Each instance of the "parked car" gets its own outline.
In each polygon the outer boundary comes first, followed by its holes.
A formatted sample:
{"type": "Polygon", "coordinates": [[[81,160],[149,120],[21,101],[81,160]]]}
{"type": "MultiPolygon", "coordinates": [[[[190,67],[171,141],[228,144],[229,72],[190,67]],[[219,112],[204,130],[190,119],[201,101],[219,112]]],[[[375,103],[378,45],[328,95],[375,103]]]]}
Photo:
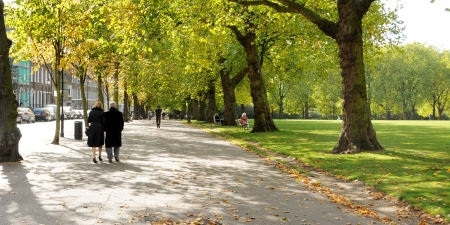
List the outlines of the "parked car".
{"type": "Polygon", "coordinates": [[[63,110],[65,110],[66,115],[67,119],[75,119],[76,115],[77,114],[73,111],[72,107],[68,106],[63,106],[63,110]]]}
{"type": "Polygon", "coordinates": [[[68,117],[68,112],[67,114],[66,109],[61,108],[60,114],[61,112],[60,119],[64,118],[63,119],[67,120],[68,119],[67,115],[68,117]]]}
{"type": "Polygon", "coordinates": [[[18,115],[16,119],[16,123],[17,123],[21,124],[22,122],[22,111],[19,109],[17,109],[17,111],[18,115]]]}
{"type": "Polygon", "coordinates": [[[35,116],[33,112],[30,108],[24,108],[22,107],[17,109],[21,110],[22,114],[22,119],[23,121],[27,121],[28,123],[33,122],[34,124],[35,120],[35,116]]]}
{"type": "Polygon", "coordinates": [[[51,120],[55,120],[56,118],[56,112],[54,108],[52,107],[45,107],[45,109],[48,109],[50,113],[51,117],[51,120]]]}
{"type": "Polygon", "coordinates": [[[82,119],[83,117],[83,111],[81,110],[74,110],[74,111],[76,114],[78,119],[82,119]]]}
{"type": "Polygon", "coordinates": [[[34,116],[35,114],[35,119],[38,120],[51,121],[52,119],[49,109],[45,108],[36,108],[33,110],[34,116]]]}

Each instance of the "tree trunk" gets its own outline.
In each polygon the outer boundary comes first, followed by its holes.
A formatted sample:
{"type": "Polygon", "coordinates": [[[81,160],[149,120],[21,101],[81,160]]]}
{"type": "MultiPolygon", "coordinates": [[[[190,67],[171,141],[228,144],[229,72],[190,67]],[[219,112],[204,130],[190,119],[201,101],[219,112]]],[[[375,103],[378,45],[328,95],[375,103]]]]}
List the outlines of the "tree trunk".
{"type": "Polygon", "coordinates": [[[199,114],[198,121],[206,121],[206,98],[204,97],[202,97],[199,102],[199,114]]]}
{"type": "MultiPolygon", "coordinates": [[[[103,83],[102,76],[100,72],[98,72],[97,77],[97,83],[98,81],[97,87],[98,101],[99,101],[103,104],[104,104],[103,87],[103,83]]],[[[109,107],[108,105],[104,105],[104,110],[108,109],[109,107]]]]}
{"type": "Polygon", "coordinates": [[[119,62],[115,62],[115,69],[113,83],[114,92],[113,95],[113,101],[116,102],[117,106],[119,106],[119,68],[120,64],[119,62]]]}
{"type": "Polygon", "coordinates": [[[309,105],[308,100],[305,102],[304,109],[305,107],[304,112],[304,119],[309,119],[309,105]]]}
{"type": "Polygon", "coordinates": [[[223,90],[224,105],[223,124],[225,126],[234,126],[236,125],[235,120],[237,119],[236,114],[236,100],[234,88],[231,82],[231,80],[228,73],[223,69],[220,72],[222,88],[223,90]]]}
{"type": "Polygon", "coordinates": [[[108,107],[110,103],[110,95],[109,86],[109,82],[104,82],[104,91],[106,98],[106,103],[108,107]]]}
{"type": "Polygon", "coordinates": [[[138,98],[136,94],[134,93],[132,93],[132,95],[134,106],[133,120],[139,120],[140,114],[140,108],[138,98]]]}
{"type": "Polygon", "coordinates": [[[124,84],[124,101],[123,116],[124,122],[130,122],[129,119],[129,104],[128,106],[129,102],[129,99],[127,91],[127,85],[125,81],[124,84]]]}
{"type": "Polygon", "coordinates": [[[403,105],[402,108],[403,113],[402,114],[402,119],[404,120],[408,120],[407,105],[405,102],[401,105],[403,105]]]}
{"type": "Polygon", "coordinates": [[[199,103],[198,98],[194,99],[192,101],[192,119],[198,120],[199,114],[199,103]]]}
{"type": "Polygon", "coordinates": [[[224,104],[223,125],[226,126],[236,126],[235,120],[237,119],[236,112],[236,104],[235,89],[238,83],[240,83],[246,75],[248,71],[246,67],[240,70],[234,77],[230,79],[230,75],[231,71],[227,71],[227,69],[224,64],[226,60],[225,58],[219,58],[219,64],[223,67],[220,71],[221,82],[223,91],[224,104]]]}
{"type": "Polygon", "coordinates": [[[190,97],[185,98],[183,101],[181,114],[183,115],[180,115],[180,119],[183,119],[184,117],[187,113],[187,109],[186,105],[190,97]]]}
{"type": "Polygon", "coordinates": [[[232,26],[230,27],[236,36],[238,40],[243,47],[246,54],[246,59],[248,71],[248,75],[250,82],[250,89],[253,103],[254,107],[254,121],[253,128],[251,132],[265,132],[269,131],[278,130],[273,120],[270,112],[269,103],[267,98],[267,94],[265,85],[261,70],[260,63],[260,59],[257,46],[256,45],[256,40],[255,25],[250,22],[247,22],[249,26],[246,31],[246,35],[245,36],[241,34],[237,27],[232,26]]]}
{"type": "Polygon", "coordinates": [[[433,99],[432,110],[432,119],[434,120],[436,117],[436,106],[437,102],[436,97],[435,95],[433,99]]]}
{"type": "Polygon", "coordinates": [[[19,152],[19,147],[18,145],[22,135],[16,123],[18,102],[15,99],[13,89],[9,56],[9,52],[12,42],[7,38],[4,20],[4,5],[3,1],[0,1],[0,105],[3,107],[0,107],[0,162],[17,162],[23,159],[19,152]]]}
{"type": "MultiPolygon", "coordinates": [[[[332,152],[336,154],[339,153],[357,153],[363,150],[370,151],[383,149],[379,143],[368,112],[367,103],[367,96],[363,55],[362,30],[362,18],[365,12],[361,14],[361,10],[356,4],[352,6],[344,1],[338,1],[338,7],[340,16],[338,32],[336,36],[336,40],[338,44],[343,88],[343,125],[340,136],[337,143],[332,152]]],[[[366,6],[368,11],[370,4],[366,6]]]]}
{"type": "Polygon", "coordinates": [[[215,81],[214,79],[210,79],[208,83],[208,90],[207,94],[208,100],[208,109],[207,122],[210,123],[214,123],[214,116],[217,111],[216,100],[215,98],[216,94],[215,81]]]}
{"type": "Polygon", "coordinates": [[[82,102],[82,107],[84,124],[86,127],[88,123],[87,107],[86,94],[86,92],[85,82],[86,78],[87,68],[79,67],[77,67],[78,73],[79,73],[80,85],[81,98],[82,102]]]}
{"type": "MultiPolygon", "coordinates": [[[[191,97],[188,102],[188,117],[191,117],[193,113],[193,105],[192,107],[193,100],[191,97]]],[[[188,121],[190,121],[189,119],[188,121]]]]}
{"type": "Polygon", "coordinates": [[[442,107],[438,106],[438,120],[442,120],[442,118],[445,107],[442,107]]]}
{"type": "Polygon", "coordinates": [[[415,107],[414,105],[411,105],[412,119],[415,120],[417,119],[415,107]]]}
{"type": "Polygon", "coordinates": [[[59,137],[61,129],[61,117],[62,111],[61,106],[62,108],[62,102],[61,100],[63,96],[61,84],[62,79],[63,79],[62,75],[62,71],[59,71],[59,67],[61,59],[62,45],[61,41],[57,40],[54,44],[55,54],[55,66],[54,70],[55,78],[56,99],[56,121],[55,123],[56,127],[55,131],[54,138],[51,144],[59,145],[59,137]]]}
{"type": "Polygon", "coordinates": [[[284,100],[285,96],[283,92],[283,87],[281,81],[278,86],[278,91],[279,99],[278,103],[279,109],[279,119],[283,119],[284,117],[284,100]]]}

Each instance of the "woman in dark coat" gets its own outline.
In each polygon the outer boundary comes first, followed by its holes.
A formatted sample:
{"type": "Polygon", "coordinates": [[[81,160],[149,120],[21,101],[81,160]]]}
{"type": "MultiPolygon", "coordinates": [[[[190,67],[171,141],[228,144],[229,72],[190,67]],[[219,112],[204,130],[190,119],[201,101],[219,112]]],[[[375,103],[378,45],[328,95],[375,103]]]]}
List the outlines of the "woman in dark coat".
{"type": "Polygon", "coordinates": [[[104,137],[103,116],[104,114],[103,109],[103,105],[101,102],[97,101],[94,108],[90,111],[88,118],[89,129],[88,130],[88,139],[87,143],[89,147],[92,147],[93,161],[95,163],[97,163],[96,158],[96,147],[98,147],[99,151],[99,158],[98,156],[99,161],[102,161],[101,155],[102,151],[102,148],[104,144],[104,137]]]}
{"type": "Polygon", "coordinates": [[[122,142],[121,133],[124,127],[123,114],[117,110],[116,102],[110,102],[110,110],[104,113],[104,129],[106,133],[105,146],[108,158],[109,163],[112,163],[113,153],[113,147],[114,149],[114,156],[115,160],[119,162],[119,153],[122,142]]]}

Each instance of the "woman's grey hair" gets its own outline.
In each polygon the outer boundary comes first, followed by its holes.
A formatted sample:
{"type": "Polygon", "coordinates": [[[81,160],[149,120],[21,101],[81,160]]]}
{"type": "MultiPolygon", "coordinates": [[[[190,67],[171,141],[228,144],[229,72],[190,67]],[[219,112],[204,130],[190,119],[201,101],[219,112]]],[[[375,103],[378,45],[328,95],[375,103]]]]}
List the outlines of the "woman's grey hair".
{"type": "Polygon", "coordinates": [[[110,102],[109,107],[110,105],[110,108],[114,107],[112,108],[117,108],[116,103],[114,102],[110,102]]]}

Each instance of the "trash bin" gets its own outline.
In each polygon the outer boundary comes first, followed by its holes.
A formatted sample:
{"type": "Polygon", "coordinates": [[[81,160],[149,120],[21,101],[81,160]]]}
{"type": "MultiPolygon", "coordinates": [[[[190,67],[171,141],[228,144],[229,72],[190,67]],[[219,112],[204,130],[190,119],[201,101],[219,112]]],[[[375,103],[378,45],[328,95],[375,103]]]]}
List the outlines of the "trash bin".
{"type": "Polygon", "coordinates": [[[75,140],[82,140],[82,134],[83,136],[82,127],[82,122],[80,121],[74,121],[74,134],[75,140]]]}

